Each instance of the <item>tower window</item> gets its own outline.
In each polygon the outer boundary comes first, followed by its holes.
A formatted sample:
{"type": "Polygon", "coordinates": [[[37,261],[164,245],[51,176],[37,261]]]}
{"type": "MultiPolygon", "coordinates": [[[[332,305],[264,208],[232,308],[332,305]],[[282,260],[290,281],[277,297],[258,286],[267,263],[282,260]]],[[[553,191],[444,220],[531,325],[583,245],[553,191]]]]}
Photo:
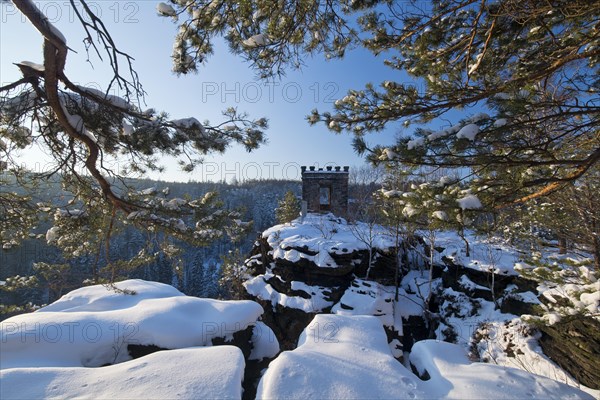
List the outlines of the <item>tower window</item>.
{"type": "Polygon", "coordinates": [[[321,206],[330,206],[331,204],[331,188],[329,187],[320,187],[319,192],[319,201],[321,206]]]}

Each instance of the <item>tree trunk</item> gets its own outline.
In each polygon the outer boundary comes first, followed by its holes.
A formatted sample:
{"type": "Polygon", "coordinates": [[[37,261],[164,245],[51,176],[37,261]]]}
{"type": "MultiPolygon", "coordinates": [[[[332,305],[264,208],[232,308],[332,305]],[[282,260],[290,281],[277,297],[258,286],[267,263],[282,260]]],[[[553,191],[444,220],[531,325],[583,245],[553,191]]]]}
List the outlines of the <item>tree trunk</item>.
{"type": "Polygon", "coordinates": [[[400,250],[400,235],[399,226],[396,226],[395,249],[395,277],[394,276],[395,284],[395,302],[398,302],[399,298],[399,287],[400,283],[399,278],[400,262],[399,258],[400,250]]]}
{"type": "Polygon", "coordinates": [[[426,311],[426,316],[429,309],[430,302],[432,295],[432,291],[433,269],[434,261],[435,239],[435,232],[430,230],[429,235],[429,272],[428,293],[427,297],[425,301],[426,311]]]}
{"type": "Polygon", "coordinates": [[[464,211],[465,210],[461,209],[460,214],[460,220],[461,218],[460,226],[458,231],[459,235],[461,238],[465,243],[466,249],[465,248],[466,253],[466,257],[470,257],[470,248],[468,240],[466,239],[465,232],[465,218],[464,211]]]}
{"type": "Polygon", "coordinates": [[[459,235],[464,242],[465,244],[465,252],[466,257],[470,257],[470,247],[469,242],[466,237],[464,233],[464,230],[461,228],[459,235]]]}
{"type": "Polygon", "coordinates": [[[567,241],[565,236],[561,235],[559,235],[558,240],[559,254],[566,254],[567,252],[567,241]]]}
{"type": "Polygon", "coordinates": [[[600,271],[600,238],[596,237],[595,235],[593,242],[594,266],[596,270],[596,271],[600,271]]]}
{"type": "Polygon", "coordinates": [[[373,247],[372,243],[369,244],[368,263],[368,267],[366,273],[365,279],[369,279],[370,272],[372,265],[372,255],[373,247]]]}

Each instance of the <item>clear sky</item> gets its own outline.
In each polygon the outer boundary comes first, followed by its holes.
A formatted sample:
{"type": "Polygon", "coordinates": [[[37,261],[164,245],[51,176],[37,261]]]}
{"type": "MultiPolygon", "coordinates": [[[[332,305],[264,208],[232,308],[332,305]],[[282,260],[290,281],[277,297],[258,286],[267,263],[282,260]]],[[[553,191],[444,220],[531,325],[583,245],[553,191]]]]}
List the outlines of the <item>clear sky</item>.
{"type": "MultiPolygon", "coordinates": [[[[180,172],[174,160],[165,159],[161,162],[168,169],[162,174],[151,174],[151,178],[176,181],[201,180],[231,180],[235,175],[238,180],[262,178],[282,178],[299,179],[299,165],[358,165],[364,162],[351,149],[351,136],[347,134],[336,135],[328,131],[324,125],[309,126],[304,117],[314,108],[324,111],[331,109],[333,101],[344,96],[348,88],[361,89],[368,81],[377,84],[387,79],[405,83],[409,78],[384,66],[381,59],[363,50],[351,51],[343,60],[325,61],[321,55],[308,60],[301,71],[289,71],[281,80],[269,83],[256,80],[254,72],[240,59],[230,54],[223,43],[217,44],[215,53],[198,74],[178,77],[171,72],[171,52],[176,26],[171,19],[157,16],[156,1],[118,1],[108,0],[88,2],[106,24],[118,46],[135,58],[135,68],[147,93],[146,106],[168,112],[172,118],[195,117],[201,121],[208,119],[214,123],[220,122],[220,112],[229,106],[234,106],[256,118],[263,116],[269,118],[268,143],[258,150],[250,153],[239,147],[232,147],[223,155],[207,156],[205,164],[190,174],[180,172]]],[[[93,66],[88,63],[83,42],[83,30],[68,1],[36,1],[38,6],[66,37],[68,44],[76,52],[68,55],[66,71],[72,82],[105,90],[111,76],[107,67],[92,54],[91,59],[93,66]]],[[[0,6],[0,83],[4,85],[20,78],[19,70],[12,64],[23,60],[42,63],[42,37],[21,15],[12,4],[3,2],[0,6]]],[[[368,140],[379,143],[392,143],[400,127],[394,124],[385,132],[374,134],[368,140]]],[[[22,155],[23,162],[37,169],[43,168],[44,156],[34,151],[22,155]]]]}

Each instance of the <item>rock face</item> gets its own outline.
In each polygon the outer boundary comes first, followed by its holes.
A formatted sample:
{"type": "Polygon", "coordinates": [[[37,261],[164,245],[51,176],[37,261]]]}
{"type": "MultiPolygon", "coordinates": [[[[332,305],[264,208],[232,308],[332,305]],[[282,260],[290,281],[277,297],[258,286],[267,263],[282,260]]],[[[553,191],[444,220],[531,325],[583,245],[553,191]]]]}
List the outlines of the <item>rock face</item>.
{"type": "Polygon", "coordinates": [[[451,259],[443,257],[442,260],[445,265],[445,269],[437,271],[442,280],[444,287],[453,289],[463,293],[472,298],[477,298],[497,303],[502,313],[518,315],[527,314],[535,315],[539,313],[538,307],[533,303],[525,301],[518,295],[511,292],[530,292],[535,293],[538,283],[532,280],[523,278],[517,275],[492,274],[455,264],[451,259]]]}
{"type": "MultiPolygon", "coordinates": [[[[495,275],[492,286],[492,274],[455,264],[448,258],[441,258],[445,265],[435,265],[432,271],[432,298],[425,303],[428,291],[429,272],[420,255],[428,251],[421,238],[415,236],[410,243],[396,243],[388,231],[381,227],[359,223],[353,224],[332,215],[309,214],[305,219],[274,227],[264,232],[258,239],[246,265],[251,277],[244,285],[251,298],[261,304],[265,311],[263,319],[274,331],[283,350],[295,349],[301,332],[318,313],[333,313],[343,315],[374,315],[382,320],[393,352],[398,357],[411,348],[413,343],[425,339],[442,339],[455,342],[457,333],[449,321],[456,318],[475,317],[481,301],[492,302],[505,313],[519,314],[536,314],[535,306],[530,299],[523,299],[520,294],[535,291],[536,283],[513,275],[495,275]],[[396,277],[397,260],[401,261],[400,276],[396,277]],[[458,304],[459,300],[470,304],[458,304]],[[368,243],[373,245],[370,253],[368,243]],[[444,324],[438,333],[439,324],[444,324]]],[[[435,249],[440,255],[445,249],[435,249]]]]}
{"type": "MultiPolygon", "coordinates": [[[[394,241],[383,227],[374,227],[374,247],[370,254],[367,246],[358,236],[355,229],[366,229],[361,223],[351,224],[330,214],[325,216],[309,214],[304,221],[297,220],[291,223],[274,227],[266,231],[256,242],[250,258],[246,262],[246,267],[252,277],[244,285],[251,298],[264,307],[263,321],[272,328],[283,350],[296,348],[299,335],[312,320],[316,314],[333,312],[377,315],[386,319],[390,344],[395,340],[400,347],[401,328],[394,327],[391,305],[386,304],[379,282],[393,285],[395,268],[394,241]],[[350,291],[354,291],[354,297],[363,295],[369,298],[374,307],[369,310],[355,310],[351,304],[344,304],[341,299],[350,291]],[[365,277],[369,273],[369,279],[378,281],[371,284],[357,281],[357,277],[365,277]]],[[[387,295],[388,303],[392,299],[387,295]]]]}
{"type": "MultiPolygon", "coordinates": [[[[275,333],[283,351],[296,348],[299,335],[318,313],[329,313],[334,305],[338,303],[351,284],[359,267],[368,263],[368,252],[364,250],[351,252],[344,255],[330,254],[338,268],[320,268],[312,261],[306,258],[300,258],[295,262],[282,258],[274,258],[272,249],[265,238],[259,238],[253,250],[253,256],[246,261],[246,266],[255,277],[245,285],[252,299],[258,302],[265,310],[262,319],[275,333]]],[[[312,257],[316,255],[307,248],[286,248],[286,252],[291,250],[312,257]]]]}
{"type": "Polygon", "coordinates": [[[594,389],[600,389],[600,322],[590,317],[574,316],[562,320],[550,326],[544,326],[540,328],[542,335],[539,341],[545,354],[584,385],[594,389]]]}
{"type": "MultiPolygon", "coordinates": [[[[445,285],[448,287],[458,288],[456,286],[460,280],[461,275],[465,275],[472,282],[490,292],[489,295],[478,290],[474,290],[472,294],[476,297],[486,298],[487,296],[491,301],[491,274],[487,272],[481,271],[455,264],[451,259],[443,257],[442,260],[446,266],[443,276],[445,285]]],[[[495,274],[494,287],[494,292],[501,293],[505,291],[509,285],[516,285],[522,291],[535,291],[538,283],[532,280],[526,279],[516,275],[509,275],[495,274]]]]}
{"type": "MultiPolygon", "coordinates": [[[[473,360],[486,359],[473,350],[486,341],[480,330],[494,332],[492,328],[506,326],[512,321],[522,321],[516,317],[524,315],[544,316],[544,298],[538,298],[538,283],[520,276],[505,263],[502,268],[489,268],[485,265],[476,265],[480,258],[455,256],[436,242],[433,268],[427,265],[429,249],[421,238],[415,237],[409,242],[395,243],[393,237],[384,228],[360,223],[353,224],[332,215],[309,214],[305,219],[273,227],[263,233],[256,242],[250,258],[245,262],[248,278],[244,283],[249,298],[259,303],[264,309],[262,321],[272,329],[283,351],[296,349],[302,332],[321,314],[335,314],[339,316],[373,316],[378,318],[384,327],[389,348],[395,358],[402,361],[416,343],[425,339],[433,339],[456,343],[472,351],[473,360]],[[364,241],[367,229],[372,229],[373,237],[364,241]]],[[[598,346],[598,342],[585,344],[579,339],[591,336],[593,320],[562,329],[545,331],[541,343],[546,355],[586,386],[597,387],[598,346]],[[562,331],[573,332],[565,336],[562,331]]],[[[508,338],[507,343],[490,340],[496,344],[488,349],[511,358],[512,344],[508,338]]],[[[534,331],[522,334],[512,329],[504,329],[509,334],[535,341],[534,331]]]]}

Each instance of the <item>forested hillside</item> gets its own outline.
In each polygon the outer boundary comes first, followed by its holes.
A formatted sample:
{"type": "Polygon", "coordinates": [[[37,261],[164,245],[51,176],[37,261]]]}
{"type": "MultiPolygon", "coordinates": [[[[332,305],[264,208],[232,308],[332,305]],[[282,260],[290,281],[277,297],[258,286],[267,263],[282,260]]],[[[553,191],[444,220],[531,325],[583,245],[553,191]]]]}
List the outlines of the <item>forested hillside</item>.
{"type": "MultiPolygon", "coordinates": [[[[236,248],[243,254],[248,254],[257,234],[276,223],[275,210],[286,192],[291,191],[299,196],[300,183],[296,181],[267,180],[236,183],[191,182],[186,183],[154,181],[146,179],[130,181],[131,186],[141,190],[155,189],[158,193],[168,193],[169,198],[202,198],[207,192],[217,192],[226,209],[241,210],[243,221],[253,221],[252,227],[238,243],[234,243],[226,238],[218,239],[211,244],[199,247],[183,242],[176,242],[182,249],[178,257],[170,260],[162,257],[152,260],[127,274],[129,276],[173,284],[188,295],[216,298],[223,295],[219,287],[219,269],[223,257],[236,248]]],[[[36,228],[39,237],[26,240],[19,246],[6,246],[0,252],[0,282],[15,276],[28,277],[36,274],[34,263],[60,264],[66,262],[70,266],[68,273],[56,278],[57,282],[42,282],[29,289],[10,292],[0,290],[0,305],[31,303],[39,305],[53,301],[71,289],[80,286],[84,280],[91,278],[90,264],[95,255],[84,255],[67,261],[57,247],[47,243],[46,234],[51,225],[50,221],[45,221],[36,228]]],[[[110,245],[111,258],[131,259],[148,243],[149,235],[131,225],[112,237],[110,245]]],[[[39,202],[60,203],[69,194],[63,191],[57,178],[34,190],[39,202]]],[[[104,255],[100,253],[100,264],[105,264],[104,255]]]]}

